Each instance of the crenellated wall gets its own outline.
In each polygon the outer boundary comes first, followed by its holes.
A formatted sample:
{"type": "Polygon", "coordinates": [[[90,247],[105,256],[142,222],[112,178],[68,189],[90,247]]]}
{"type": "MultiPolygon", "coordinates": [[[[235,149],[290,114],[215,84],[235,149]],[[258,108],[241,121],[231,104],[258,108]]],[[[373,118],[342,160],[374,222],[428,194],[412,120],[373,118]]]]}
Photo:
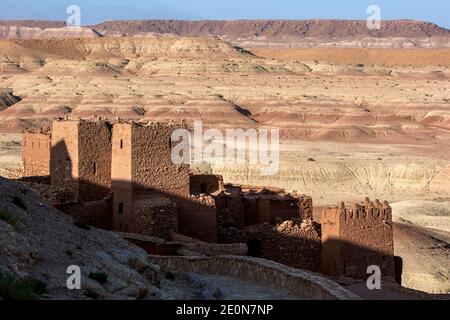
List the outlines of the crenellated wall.
{"type": "Polygon", "coordinates": [[[350,208],[346,207],[343,202],[337,207],[325,209],[322,216],[322,271],[327,274],[334,275],[345,275],[350,277],[359,278],[367,277],[367,268],[372,265],[376,265],[380,267],[385,276],[395,277],[394,251],[392,221],[392,209],[386,201],[382,203],[377,200],[372,203],[367,197],[362,204],[355,204],[350,208]]]}

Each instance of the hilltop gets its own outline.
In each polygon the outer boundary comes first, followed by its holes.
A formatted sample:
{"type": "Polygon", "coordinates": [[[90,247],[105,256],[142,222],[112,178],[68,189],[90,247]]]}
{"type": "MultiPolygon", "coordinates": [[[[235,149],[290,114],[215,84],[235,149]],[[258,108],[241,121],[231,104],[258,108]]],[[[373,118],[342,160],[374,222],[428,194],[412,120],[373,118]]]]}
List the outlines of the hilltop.
{"type": "Polygon", "coordinates": [[[450,30],[428,22],[409,20],[387,20],[382,22],[381,30],[368,30],[365,20],[240,20],[222,21],[206,20],[198,21],[176,20],[129,20],[107,21],[96,25],[86,26],[82,28],[65,28],[65,23],[60,21],[16,20],[0,21],[0,38],[9,39],[33,39],[120,36],[144,36],[150,34],[168,34],[187,37],[202,37],[209,36],[218,37],[236,44],[248,47],[255,46],[281,46],[286,45],[290,47],[329,46],[358,47],[448,47],[448,37],[450,37],[450,30]]]}

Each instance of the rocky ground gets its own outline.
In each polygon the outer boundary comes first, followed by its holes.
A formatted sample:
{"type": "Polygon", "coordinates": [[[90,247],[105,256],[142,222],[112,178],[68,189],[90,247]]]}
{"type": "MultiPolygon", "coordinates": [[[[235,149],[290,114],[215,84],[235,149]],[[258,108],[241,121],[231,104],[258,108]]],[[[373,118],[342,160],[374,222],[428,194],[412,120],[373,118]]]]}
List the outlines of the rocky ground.
{"type": "Polygon", "coordinates": [[[51,299],[86,299],[94,297],[101,299],[153,299],[170,297],[170,293],[157,288],[161,278],[159,267],[148,262],[144,251],[128,243],[113,233],[94,229],[79,224],[71,218],[55,209],[21,184],[0,178],[0,251],[0,272],[12,274],[19,278],[30,278],[37,279],[46,285],[47,292],[42,298],[51,299]],[[67,290],[66,281],[69,276],[66,272],[68,266],[78,265],[82,271],[82,290],[67,290]],[[103,273],[108,277],[105,284],[91,278],[94,273],[103,273]]]}

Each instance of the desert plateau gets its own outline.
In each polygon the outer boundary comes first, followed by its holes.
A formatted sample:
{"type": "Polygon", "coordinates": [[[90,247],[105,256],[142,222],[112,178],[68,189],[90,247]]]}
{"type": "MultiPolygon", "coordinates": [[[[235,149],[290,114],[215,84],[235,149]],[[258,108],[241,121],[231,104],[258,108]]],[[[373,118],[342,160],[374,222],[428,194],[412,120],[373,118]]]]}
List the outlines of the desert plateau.
{"type": "MultiPolygon", "coordinates": [[[[389,20],[380,31],[366,31],[364,21],[324,20],[149,21],[110,21],[80,28],[67,28],[61,21],[0,21],[0,177],[0,207],[15,213],[5,194],[20,194],[24,182],[26,202],[37,213],[42,206],[41,222],[56,214],[55,208],[40,198],[49,192],[33,183],[23,181],[23,132],[55,132],[55,123],[80,121],[106,121],[113,126],[112,141],[117,127],[125,132],[127,124],[185,122],[189,127],[201,119],[206,129],[280,129],[280,170],[274,175],[261,175],[259,166],[248,163],[232,165],[220,163],[191,165],[191,171],[197,175],[221,176],[224,184],[282,189],[288,194],[302,194],[312,198],[311,221],[296,228],[279,222],[276,227],[307,234],[309,238],[320,239],[313,226],[326,222],[321,214],[331,206],[359,203],[364,198],[387,200],[391,204],[366,201],[365,208],[376,208],[388,216],[392,209],[393,251],[403,260],[401,289],[392,286],[384,291],[385,297],[414,298],[441,298],[450,296],[450,30],[431,23],[408,20],[389,20]]],[[[231,298],[240,287],[277,298],[294,300],[301,294],[266,288],[229,278],[212,279],[204,275],[179,271],[184,262],[167,262],[161,257],[145,263],[145,252],[125,242],[118,235],[96,230],[99,235],[112,242],[112,247],[106,248],[93,237],[81,243],[89,249],[83,253],[71,248],[78,260],[99,252],[100,258],[89,269],[109,269],[113,283],[103,288],[93,281],[89,281],[90,293],[96,291],[104,298],[198,298],[208,293],[188,293],[196,280],[228,288],[231,298]],[[175,275],[163,274],[157,264],[173,267],[175,275]],[[128,271],[132,274],[131,285],[125,289],[125,275],[128,271]],[[131,265],[121,251],[125,249],[134,261],[131,265]]],[[[331,278],[344,287],[346,297],[381,298],[362,289],[360,284],[336,278],[331,278]]],[[[47,228],[57,228],[58,222],[75,237],[83,237],[67,216],[50,221],[47,228]]],[[[14,246],[12,229],[0,228],[0,238],[20,255],[29,249],[14,246]]],[[[50,261],[54,258],[40,244],[30,250],[50,261]]],[[[17,262],[0,249],[0,257],[10,265],[17,262]]],[[[22,231],[21,237],[34,238],[39,230],[22,231]]],[[[26,226],[31,228],[30,218],[18,211],[26,226]]],[[[64,297],[63,289],[54,290],[52,298],[64,297]]],[[[51,241],[67,241],[60,232],[51,241]]],[[[201,200],[205,193],[202,185],[196,194],[201,200]]],[[[182,247],[187,256],[196,249],[182,247]]],[[[138,137],[140,130],[131,126],[131,132],[138,137]]],[[[59,270],[57,264],[47,264],[51,270],[59,270]]],[[[322,242],[327,230],[322,226],[322,242]]],[[[131,167],[138,156],[131,156],[131,167]]],[[[114,148],[112,169],[114,173],[114,148]]]]}

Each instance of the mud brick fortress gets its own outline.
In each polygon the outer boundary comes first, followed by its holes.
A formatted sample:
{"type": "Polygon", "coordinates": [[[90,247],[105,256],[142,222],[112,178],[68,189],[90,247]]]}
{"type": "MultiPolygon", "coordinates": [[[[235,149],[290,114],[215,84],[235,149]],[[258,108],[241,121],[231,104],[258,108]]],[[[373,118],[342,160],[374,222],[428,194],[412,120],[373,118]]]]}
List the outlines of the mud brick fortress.
{"type": "Polygon", "coordinates": [[[248,245],[248,255],[269,259],[297,268],[318,271],[329,275],[359,278],[367,277],[367,266],[379,265],[384,275],[395,278],[392,220],[392,212],[388,203],[372,202],[367,198],[363,203],[347,207],[343,203],[336,207],[324,209],[321,224],[314,222],[312,197],[297,193],[288,193],[281,189],[225,184],[222,177],[214,175],[192,174],[189,165],[174,165],[171,160],[172,147],[171,135],[175,129],[185,127],[185,123],[150,123],[146,124],[120,121],[110,122],[97,119],[93,120],[55,120],[50,132],[37,132],[25,131],[23,138],[23,179],[37,180],[40,184],[49,183],[50,202],[82,223],[109,230],[170,240],[173,234],[180,234],[206,242],[227,244],[244,243],[248,245]]]}

